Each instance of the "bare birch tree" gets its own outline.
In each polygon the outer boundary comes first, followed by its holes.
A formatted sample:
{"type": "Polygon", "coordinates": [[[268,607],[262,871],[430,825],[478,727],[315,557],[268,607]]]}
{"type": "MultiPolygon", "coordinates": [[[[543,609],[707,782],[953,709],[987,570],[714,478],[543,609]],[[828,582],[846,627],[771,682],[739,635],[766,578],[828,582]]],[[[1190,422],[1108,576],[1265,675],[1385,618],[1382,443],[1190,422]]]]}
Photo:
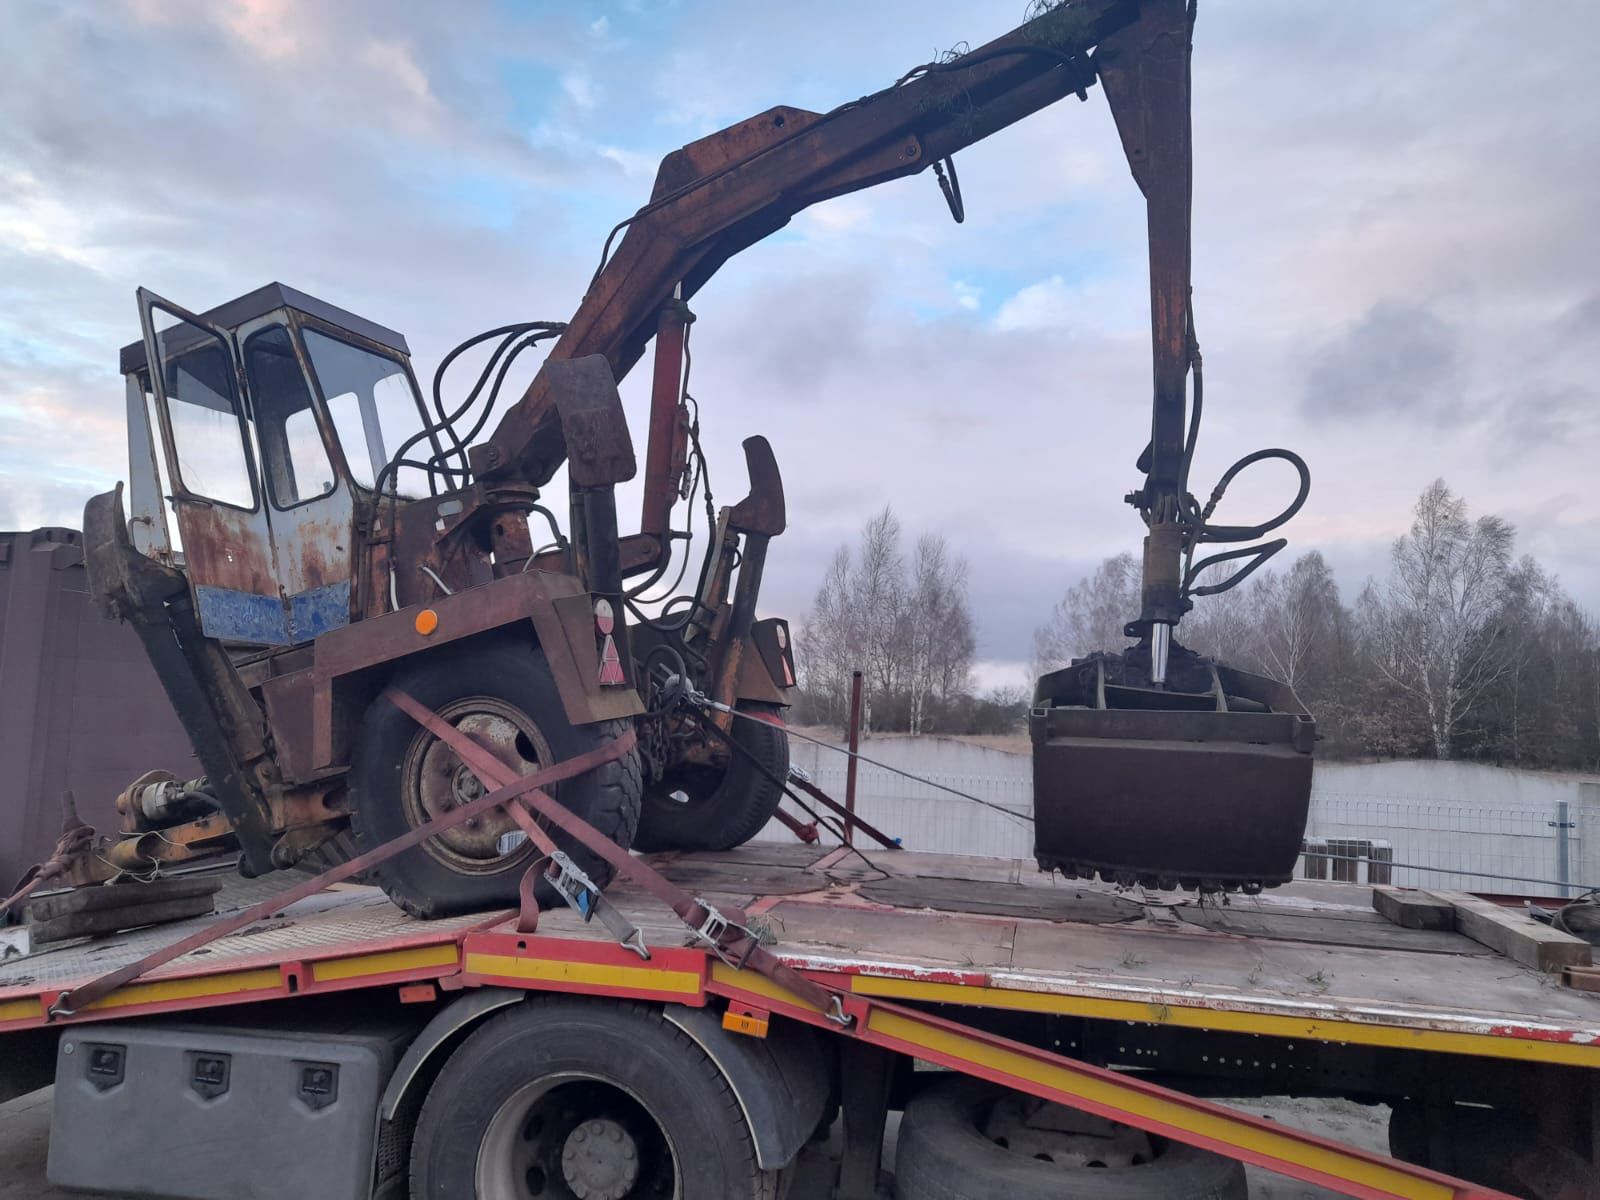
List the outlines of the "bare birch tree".
{"type": "MultiPolygon", "coordinates": [[[[1197,597],[1192,611],[1184,617],[1174,637],[1184,646],[1228,664],[1251,670],[1261,670],[1261,641],[1255,591],[1242,585],[1220,593],[1197,597]]],[[[1203,587],[1224,582],[1236,568],[1233,563],[1222,563],[1202,573],[1197,583],[1203,587]]]]}
{"type": "Polygon", "coordinates": [[[1285,574],[1266,573],[1251,589],[1250,605],[1256,630],[1255,647],[1260,669],[1270,677],[1301,693],[1308,692],[1320,667],[1325,669],[1340,637],[1339,625],[1343,615],[1333,574],[1320,553],[1314,551],[1300,557],[1285,574]]]}
{"type": "Polygon", "coordinates": [[[856,551],[840,546],[820,584],[804,629],[802,682],[814,716],[831,723],[845,721],[852,670],[863,670],[865,723],[920,732],[936,727],[938,715],[957,711],[968,696],[976,643],[967,592],[968,566],[939,535],[924,535],[915,546],[910,573],[900,548],[901,528],[892,510],[885,508],[864,525],[856,551]]]}
{"type": "Polygon", "coordinates": [[[816,716],[829,724],[845,722],[851,673],[858,658],[861,634],[851,601],[852,563],[849,547],[841,545],[833,556],[815,595],[812,608],[804,624],[804,636],[797,640],[801,680],[816,709],[816,716]]]}
{"type": "Polygon", "coordinates": [[[1071,586],[1054,608],[1047,623],[1034,631],[1035,671],[1039,675],[1066,665],[1073,659],[1096,651],[1117,649],[1129,643],[1123,627],[1139,615],[1140,563],[1128,552],[1105,559],[1090,576],[1071,586]]]}
{"type": "Polygon", "coordinates": [[[914,554],[911,585],[903,624],[907,635],[909,660],[906,675],[909,704],[909,731],[917,734],[928,728],[930,698],[944,704],[966,691],[976,644],[966,600],[968,567],[964,558],[952,557],[943,536],[927,534],[919,538],[914,554]]]}
{"type": "Polygon", "coordinates": [[[850,599],[852,617],[861,630],[860,665],[865,672],[864,723],[870,729],[873,699],[888,697],[901,685],[905,654],[905,633],[903,614],[905,593],[904,560],[900,548],[901,527],[891,508],[887,506],[864,526],[855,568],[851,576],[850,599]]]}
{"type": "Polygon", "coordinates": [[[1389,579],[1364,593],[1361,611],[1374,665],[1386,681],[1415,704],[1428,729],[1435,757],[1451,758],[1460,723],[1508,668],[1499,622],[1514,536],[1513,526],[1493,515],[1470,520],[1465,503],[1440,479],[1424,490],[1415,505],[1412,529],[1393,544],[1389,579]]]}

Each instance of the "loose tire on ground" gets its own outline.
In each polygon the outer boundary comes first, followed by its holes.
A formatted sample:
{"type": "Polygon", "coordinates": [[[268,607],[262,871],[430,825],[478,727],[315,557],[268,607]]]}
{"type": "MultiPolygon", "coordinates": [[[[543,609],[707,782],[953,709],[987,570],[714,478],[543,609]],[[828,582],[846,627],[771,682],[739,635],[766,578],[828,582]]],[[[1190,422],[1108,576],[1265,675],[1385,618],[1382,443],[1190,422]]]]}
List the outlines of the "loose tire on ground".
{"type": "Polygon", "coordinates": [[[722,1073],[694,1041],[652,1005],[551,997],[527,1000],[485,1021],[451,1056],[430,1089],[418,1119],[411,1156],[412,1200],[570,1198],[570,1172],[585,1171],[584,1192],[620,1200],[679,1196],[696,1200],[775,1200],[784,1173],[761,1171],[741,1107],[722,1073]],[[597,1140],[605,1157],[591,1155],[597,1140]]]}
{"type": "MultiPolygon", "coordinates": [[[[612,722],[578,727],[568,723],[550,668],[538,648],[510,640],[493,640],[462,648],[444,647],[402,672],[393,683],[420,703],[490,742],[497,755],[525,774],[593,749],[625,731],[626,722],[612,722]]],[[[481,787],[450,750],[393,705],[379,699],[370,707],[358,736],[350,777],[353,836],[362,853],[405,833],[449,806],[458,806],[481,792],[481,787]]],[[[530,842],[501,855],[497,835],[517,828],[508,817],[497,813],[405,852],[372,869],[369,876],[401,907],[415,916],[430,917],[516,903],[521,876],[537,854],[530,842]]],[[[627,849],[640,815],[641,774],[637,751],[632,752],[550,789],[556,799],[627,849]]],[[[612,874],[608,864],[557,830],[553,839],[603,888],[612,874]]],[[[541,904],[556,903],[555,894],[540,884],[541,904]]]]}
{"type": "Polygon", "coordinates": [[[687,850],[727,850],[747,842],[766,825],[779,805],[789,767],[789,745],[779,706],[742,701],[739,712],[772,720],[734,719],[727,767],[689,763],[668,769],[661,780],[647,788],[634,847],[642,851],[687,850]]]}
{"type": "Polygon", "coordinates": [[[1017,1094],[975,1078],[957,1077],[928,1086],[908,1103],[900,1128],[895,1164],[896,1200],[1050,1200],[1067,1195],[1077,1200],[1245,1200],[1247,1188],[1243,1166],[1238,1162],[1176,1142],[1151,1138],[1152,1157],[1136,1165],[1074,1166],[1044,1160],[996,1143],[985,1131],[997,1104],[1017,1094]]]}

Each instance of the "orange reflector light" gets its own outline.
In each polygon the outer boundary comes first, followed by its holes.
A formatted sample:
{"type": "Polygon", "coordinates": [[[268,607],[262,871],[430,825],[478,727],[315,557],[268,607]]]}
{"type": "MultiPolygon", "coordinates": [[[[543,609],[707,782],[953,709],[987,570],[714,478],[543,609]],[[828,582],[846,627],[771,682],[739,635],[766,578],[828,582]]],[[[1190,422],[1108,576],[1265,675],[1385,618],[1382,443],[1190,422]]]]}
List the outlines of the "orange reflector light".
{"type": "Polygon", "coordinates": [[[417,633],[423,636],[428,636],[435,632],[438,627],[439,619],[436,611],[426,607],[415,616],[414,625],[417,633]]]}
{"type": "Polygon", "coordinates": [[[734,1011],[730,1009],[724,1012],[722,1019],[722,1026],[729,1031],[754,1037],[764,1038],[768,1035],[770,1023],[768,1017],[734,1011]]]}

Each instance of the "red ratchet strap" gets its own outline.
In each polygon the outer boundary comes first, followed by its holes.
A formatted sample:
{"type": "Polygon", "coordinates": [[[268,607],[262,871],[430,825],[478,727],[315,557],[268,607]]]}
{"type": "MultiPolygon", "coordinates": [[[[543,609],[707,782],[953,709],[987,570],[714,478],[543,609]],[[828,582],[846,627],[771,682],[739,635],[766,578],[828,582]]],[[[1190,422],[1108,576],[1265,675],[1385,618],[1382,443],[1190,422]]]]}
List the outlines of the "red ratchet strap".
{"type": "Polygon", "coordinates": [[[633,750],[637,740],[631,728],[609,743],[507,783],[479,798],[439,816],[401,836],[177,942],[62,995],[50,1008],[49,1017],[70,1017],[125,984],[185,954],[273,915],[334,883],[346,880],[466,821],[485,814],[534,789],[578,776],[633,750]]]}
{"type": "MultiPolygon", "coordinates": [[[[686,893],[537,787],[520,790],[519,804],[530,806],[609,863],[615,871],[638,884],[670,908],[722,961],[738,969],[748,968],[769,979],[840,1023],[848,1023],[839,995],[797,972],[761,945],[759,936],[747,928],[748,918],[742,910],[730,906],[726,914],[686,893]]],[[[487,749],[406,694],[391,688],[383,695],[452,750],[488,786],[512,774],[511,768],[494,757],[487,749]]]]}

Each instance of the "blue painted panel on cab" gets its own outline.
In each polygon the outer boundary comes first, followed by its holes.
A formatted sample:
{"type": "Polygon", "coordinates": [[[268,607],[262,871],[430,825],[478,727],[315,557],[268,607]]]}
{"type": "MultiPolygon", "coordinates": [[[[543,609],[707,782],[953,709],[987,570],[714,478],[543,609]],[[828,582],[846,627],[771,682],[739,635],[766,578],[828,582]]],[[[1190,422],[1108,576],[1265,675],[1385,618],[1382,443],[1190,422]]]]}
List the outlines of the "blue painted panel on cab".
{"type": "Polygon", "coordinates": [[[341,581],[297,594],[289,598],[289,626],[290,640],[297,643],[309,640],[332,629],[343,627],[349,623],[350,581],[341,581]]]}
{"type": "Polygon", "coordinates": [[[290,642],[287,616],[280,598],[206,585],[196,585],[194,589],[203,631],[208,637],[269,645],[281,645],[290,642]]]}

